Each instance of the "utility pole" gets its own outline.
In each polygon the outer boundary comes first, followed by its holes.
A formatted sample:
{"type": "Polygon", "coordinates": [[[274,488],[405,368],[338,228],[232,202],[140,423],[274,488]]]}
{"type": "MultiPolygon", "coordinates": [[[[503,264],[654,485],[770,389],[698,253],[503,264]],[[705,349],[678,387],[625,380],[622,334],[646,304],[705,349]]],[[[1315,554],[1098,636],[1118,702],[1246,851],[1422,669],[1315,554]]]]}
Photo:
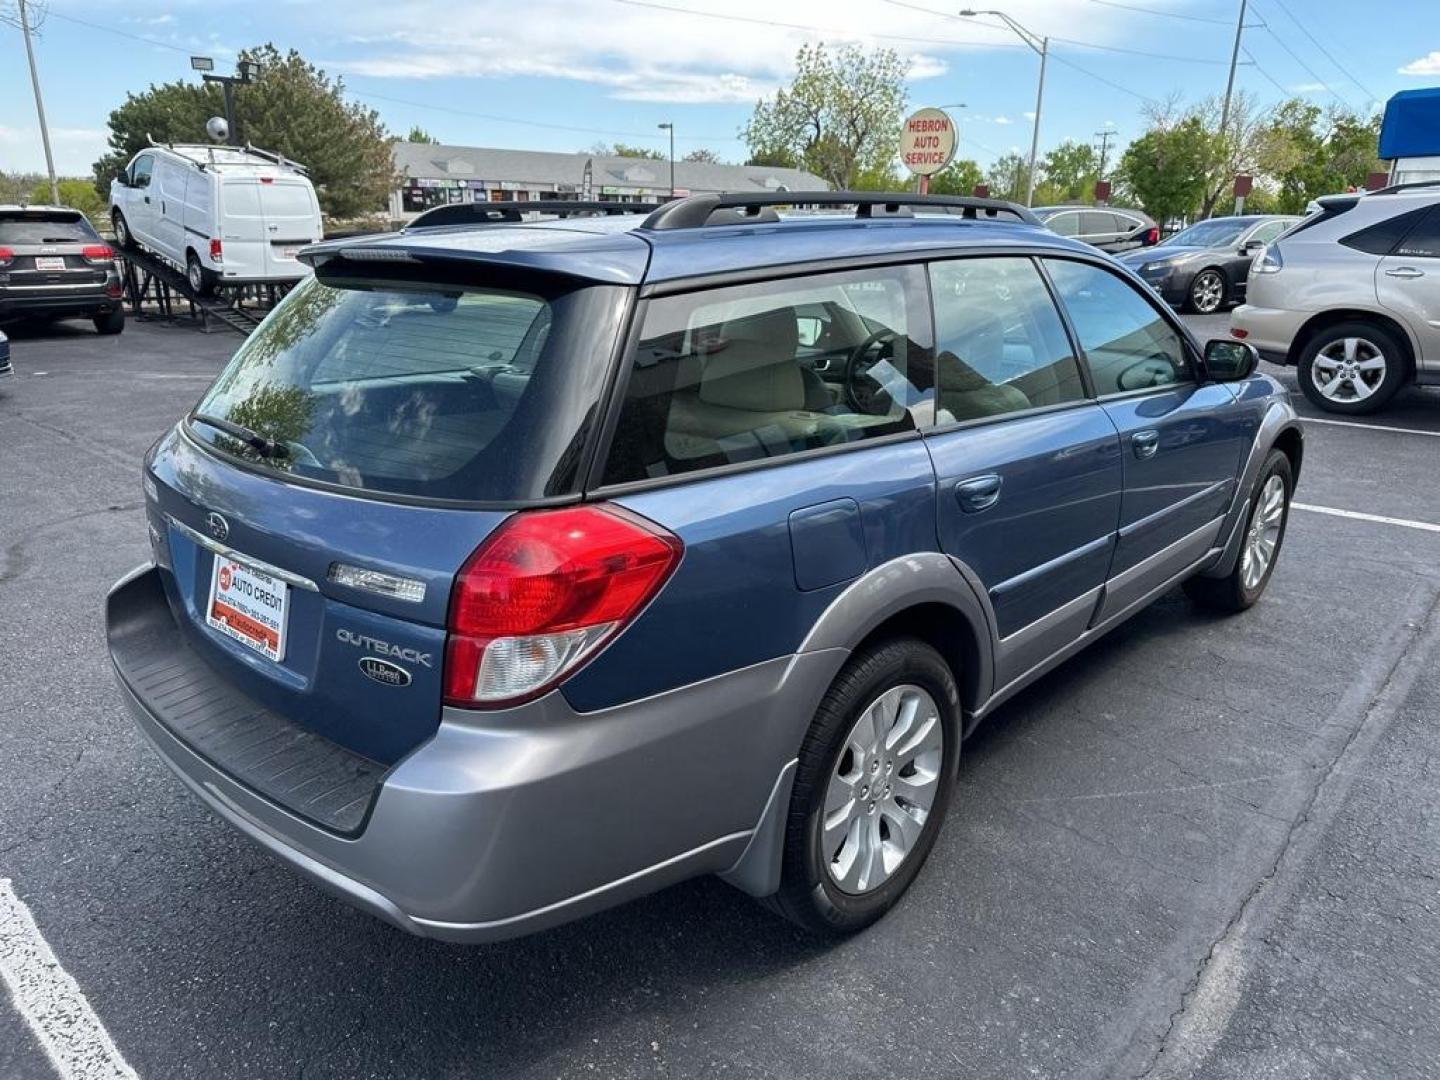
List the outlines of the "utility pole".
{"type": "Polygon", "coordinates": [[[674,201],[676,191],[675,178],[674,122],[665,122],[657,125],[658,129],[668,131],[669,137],[669,161],[670,183],[670,199],[674,201]]]}
{"type": "Polygon", "coordinates": [[[1220,135],[1223,140],[1226,135],[1234,83],[1243,30],[1247,4],[1247,0],[1241,0],[1225,93],[1223,101],[1220,125],[1220,135]]]}
{"type": "Polygon", "coordinates": [[[41,89],[31,37],[31,27],[28,20],[27,0],[18,0],[19,25],[25,45],[28,60],[51,193],[52,204],[59,205],[60,201],[59,192],[41,89]]]}
{"type": "Polygon", "coordinates": [[[1106,166],[1108,158],[1108,145],[1115,132],[1111,129],[1107,128],[1094,134],[1100,140],[1099,159],[1097,179],[1104,180],[1106,173],[1106,166]]]}
{"type": "Polygon", "coordinates": [[[985,15],[996,16],[1030,48],[1040,57],[1039,75],[1029,163],[1029,172],[1025,205],[1032,206],[1037,170],[1038,144],[1048,51],[1048,37],[1033,33],[1004,12],[992,9],[980,10],[965,8],[958,13],[960,17],[970,19],[985,15]]]}

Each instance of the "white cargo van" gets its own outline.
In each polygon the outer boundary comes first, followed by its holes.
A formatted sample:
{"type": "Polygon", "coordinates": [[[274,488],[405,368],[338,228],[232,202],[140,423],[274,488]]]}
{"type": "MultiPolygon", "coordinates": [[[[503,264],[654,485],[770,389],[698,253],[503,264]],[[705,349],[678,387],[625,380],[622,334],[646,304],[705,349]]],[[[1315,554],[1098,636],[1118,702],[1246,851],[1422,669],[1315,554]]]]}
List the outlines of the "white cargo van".
{"type": "Polygon", "coordinates": [[[139,152],[111,185],[110,206],[116,237],[122,247],[141,246],[183,269],[192,289],[199,295],[210,295],[218,284],[285,283],[305,277],[310,271],[295,258],[300,248],[322,238],[323,226],[315,191],[302,166],[278,155],[249,146],[156,145],[139,152]]]}

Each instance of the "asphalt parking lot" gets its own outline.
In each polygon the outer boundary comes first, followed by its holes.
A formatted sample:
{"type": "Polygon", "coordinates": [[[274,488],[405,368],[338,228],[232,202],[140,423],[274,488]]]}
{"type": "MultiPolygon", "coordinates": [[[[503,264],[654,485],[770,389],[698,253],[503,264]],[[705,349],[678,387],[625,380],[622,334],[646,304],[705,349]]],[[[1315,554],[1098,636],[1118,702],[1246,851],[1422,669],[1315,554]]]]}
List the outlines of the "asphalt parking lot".
{"type": "MultiPolygon", "coordinates": [[[[142,451],[197,398],[240,339],[135,322],[118,338],[97,338],[86,324],[14,337],[15,377],[0,393],[0,962],[42,938],[72,981],[0,991],[0,1077],[360,1077],[1168,1077],[1440,1076],[1440,470],[1440,393],[1414,391],[1373,421],[1313,424],[1283,557],[1263,603],[1236,619],[1198,614],[1177,591],[1009,703],[966,746],[958,795],[933,858],[902,905],[873,930],[840,944],[816,944],[717,880],[697,881],[539,937],[466,949],[412,939],[305,885],[200,807],[143,744],[123,709],[104,650],[100,608],[108,584],[148,556],[138,468],[142,451]],[[78,1056],[59,1074],[16,1007],[22,998],[78,1056]]],[[[1194,320],[1202,338],[1224,332],[1225,317],[1194,320]]]]}

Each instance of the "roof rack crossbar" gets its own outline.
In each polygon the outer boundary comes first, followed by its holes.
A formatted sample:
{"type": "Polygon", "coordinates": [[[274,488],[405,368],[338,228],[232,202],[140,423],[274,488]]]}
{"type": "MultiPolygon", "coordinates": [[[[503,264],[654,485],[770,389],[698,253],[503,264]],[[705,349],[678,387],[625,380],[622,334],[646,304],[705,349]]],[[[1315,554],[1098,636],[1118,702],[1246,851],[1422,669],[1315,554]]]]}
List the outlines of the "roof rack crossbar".
{"type": "Polygon", "coordinates": [[[1008,201],[959,196],[841,191],[828,190],[695,195],[669,202],[655,210],[641,227],[655,231],[692,228],[749,221],[773,220],[773,214],[763,214],[764,209],[779,206],[854,206],[856,218],[911,217],[915,209],[955,214],[969,220],[993,220],[1002,216],[1028,224],[1040,224],[1030,210],[1008,201]]]}
{"type": "Polygon", "coordinates": [[[467,225],[516,223],[523,221],[525,213],[542,213],[564,219],[573,216],[608,216],[643,213],[651,216],[660,208],[658,203],[623,203],[581,200],[531,200],[527,201],[497,201],[447,204],[424,211],[404,227],[404,232],[424,228],[467,225]]]}

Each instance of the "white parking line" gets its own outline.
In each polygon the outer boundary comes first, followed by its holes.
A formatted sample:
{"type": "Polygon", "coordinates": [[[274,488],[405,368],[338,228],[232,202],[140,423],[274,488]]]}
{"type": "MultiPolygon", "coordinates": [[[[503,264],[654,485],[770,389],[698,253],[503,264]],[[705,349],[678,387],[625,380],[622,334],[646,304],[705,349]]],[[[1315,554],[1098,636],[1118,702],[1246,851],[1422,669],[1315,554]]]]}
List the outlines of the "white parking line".
{"type": "Polygon", "coordinates": [[[14,1005],[29,1026],[62,1080],[139,1080],[135,1071],[127,1064],[73,978],[59,964],[26,905],[16,896],[9,879],[0,878],[0,979],[8,989],[14,1005]]]}
{"type": "Polygon", "coordinates": [[[1405,427],[1371,424],[1333,419],[1304,416],[1301,422],[1306,425],[1315,424],[1355,428],[1364,430],[1377,431],[1436,437],[1440,437],[1440,431],[1432,431],[1405,427]]]}
{"type": "Polygon", "coordinates": [[[1301,503],[1291,502],[1292,509],[1305,511],[1348,519],[1402,527],[1431,532],[1440,533],[1440,524],[1373,514],[1301,503]]]}

